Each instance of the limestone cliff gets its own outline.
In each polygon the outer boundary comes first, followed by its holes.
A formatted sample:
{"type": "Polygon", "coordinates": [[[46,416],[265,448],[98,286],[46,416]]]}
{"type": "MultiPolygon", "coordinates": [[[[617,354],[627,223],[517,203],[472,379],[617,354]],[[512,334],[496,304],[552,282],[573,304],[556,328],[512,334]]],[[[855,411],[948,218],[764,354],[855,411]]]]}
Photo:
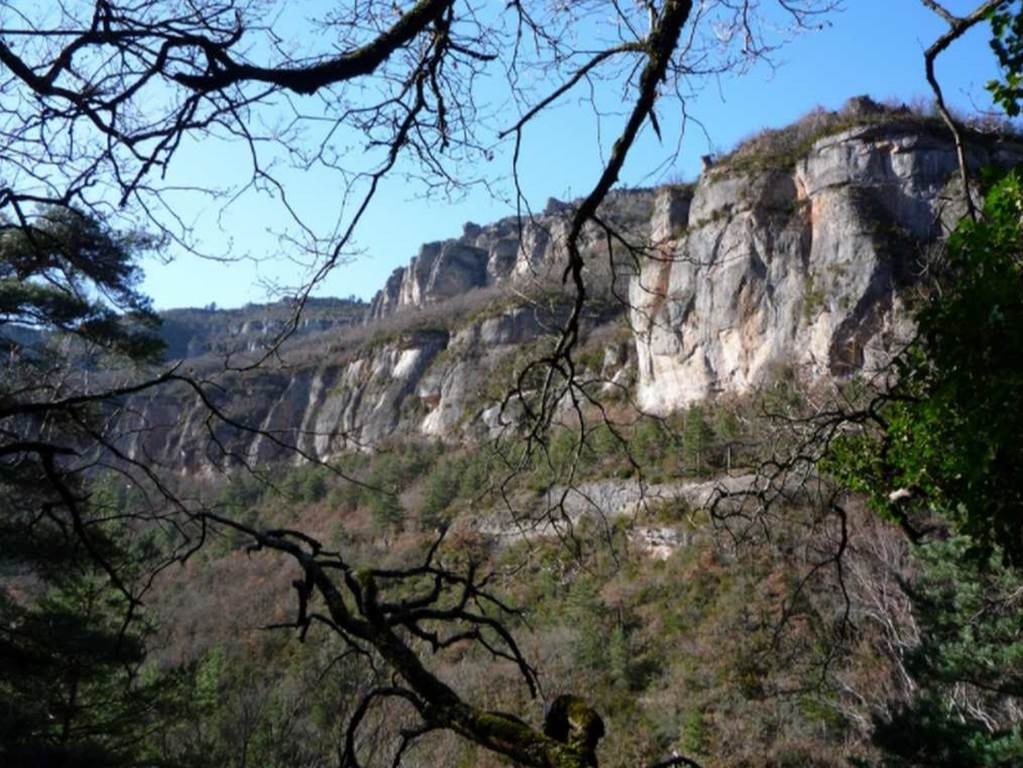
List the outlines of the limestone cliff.
{"type": "MultiPolygon", "coordinates": [[[[725,164],[702,176],[687,207],[660,203],[654,228],[660,257],[648,260],[630,286],[631,319],[636,335],[638,370],[637,398],[642,407],[660,414],[721,392],[747,392],[784,370],[808,380],[871,372],[912,333],[902,293],[918,276],[930,247],[946,233],[959,213],[955,151],[946,136],[910,121],[858,126],[819,139],[789,167],[746,172],[725,164]]],[[[1021,147],[996,143],[973,149],[973,164],[1013,165],[1020,158],[1021,147]]]]}
{"type": "MultiPolygon", "coordinates": [[[[542,213],[504,219],[489,225],[466,224],[460,238],[425,244],[407,266],[395,270],[371,302],[367,320],[372,322],[404,310],[418,309],[452,299],[474,289],[548,284],[559,275],[558,255],[567,233],[572,206],[551,198],[542,213]]],[[[646,189],[616,191],[609,195],[600,214],[636,238],[647,240],[655,191],[646,189]]],[[[605,284],[612,274],[606,258],[600,258],[606,249],[603,233],[591,226],[583,234],[582,251],[591,257],[590,269],[596,282],[605,284]]]]}
{"type": "Polygon", "coordinates": [[[367,305],[353,297],[348,299],[310,298],[303,309],[298,326],[291,330],[290,322],[294,316],[294,307],[287,301],[270,304],[250,304],[238,309],[218,310],[214,307],[175,309],[162,313],[162,335],[167,345],[167,356],[171,359],[193,358],[208,354],[227,354],[256,351],[268,345],[283,332],[290,329],[295,337],[301,337],[360,324],[366,315],[367,305]]]}
{"type": "MultiPolygon", "coordinates": [[[[911,331],[905,298],[928,254],[957,216],[956,163],[951,142],[939,125],[900,114],[832,117],[778,153],[780,138],[772,138],[771,152],[739,152],[708,169],[696,184],[614,193],[601,212],[637,249],[608,257],[602,232],[587,230],[583,243],[596,301],[585,327],[591,335],[585,373],[629,388],[642,409],[662,414],[718,393],[749,391],[780,374],[832,381],[874,369],[911,331]],[[627,293],[628,306],[613,299],[627,293]]],[[[498,403],[518,362],[541,347],[564,320],[565,303],[550,291],[571,206],[552,201],[541,216],[480,226],[467,223],[460,238],[424,246],[408,266],[396,271],[366,310],[345,305],[342,320],[325,311],[285,351],[281,368],[218,375],[221,402],[242,427],[210,426],[192,393],[160,393],[158,400],[133,402],[122,425],[126,447],[195,472],[210,464],[274,460],[290,445],[318,458],[412,436],[458,442],[484,439],[500,427],[498,403]]],[[[972,163],[1015,164],[1023,154],[1022,146],[993,135],[973,142],[972,163]]]]}

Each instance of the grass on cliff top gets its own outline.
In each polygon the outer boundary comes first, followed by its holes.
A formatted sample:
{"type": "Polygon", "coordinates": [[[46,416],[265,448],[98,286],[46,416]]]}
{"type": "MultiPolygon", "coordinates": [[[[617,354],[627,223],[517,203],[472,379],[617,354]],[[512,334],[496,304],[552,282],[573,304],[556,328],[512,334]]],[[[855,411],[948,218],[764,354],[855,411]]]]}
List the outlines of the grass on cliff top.
{"type": "MultiPolygon", "coordinates": [[[[743,140],[730,152],[718,158],[711,173],[745,173],[789,169],[808,154],[817,141],[852,128],[869,126],[901,128],[948,136],[948,129],[932,103],[916,102],[911,104],[877,103],[865,96],[848,100],[839,110],[831,111],[818,106],[790,125],[777,129],[763,129],[743,140]]],[[[957,114],[953,116],[974,141],[986,143],[1001,139],[1020,139],[1020,128],[1011,122],[986,116],[972,116],[957,114]]]]}

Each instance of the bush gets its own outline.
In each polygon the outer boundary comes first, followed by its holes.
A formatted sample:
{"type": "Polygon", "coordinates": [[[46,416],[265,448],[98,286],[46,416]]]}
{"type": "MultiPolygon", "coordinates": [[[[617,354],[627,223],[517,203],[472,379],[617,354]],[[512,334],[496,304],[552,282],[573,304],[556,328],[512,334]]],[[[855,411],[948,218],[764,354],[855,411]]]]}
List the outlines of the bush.
{"type": "Polygon", "coordinates": [[[330,472],[326,467],[314,464],[308,464],[296,467],[290,467],[283,470],[276,482],[277,489],[290,500],[307,503],[313,503],[323,500],[327,495],[330,472]]]}
{"type": "Polygon", "coordinates": [[[420,515],[420,522],[424,529],[436,529],[447,521],[446,513],[451,504],[458,498],[462,489],[461,481],[467,463],[462,458],[442,458],[428,474],[426,479],[423,499],[420,515]]]}
{"type": "MultiPolygon", "coordinates": [[[[744,140],[730,153],[719,159],[715,167],[720,172],[736,171],[745,172],[787,169],[806,156],[816,142],[822,138],[859,126],[880,125],[896,126],[904,125],[918,131],[931,131],[947,137],[947,128],[930,105],[880,104],[862,96],[851,99],[836,112],[817,107],[792,124],[780,129],[765,129],[744,140]]],[[[971,120],[960,116],[958,120],[980,140],[989,139],[991,134],[1013,134],[1012,125],[1000,123],[993,126],[988,123],[971,120]]]]}

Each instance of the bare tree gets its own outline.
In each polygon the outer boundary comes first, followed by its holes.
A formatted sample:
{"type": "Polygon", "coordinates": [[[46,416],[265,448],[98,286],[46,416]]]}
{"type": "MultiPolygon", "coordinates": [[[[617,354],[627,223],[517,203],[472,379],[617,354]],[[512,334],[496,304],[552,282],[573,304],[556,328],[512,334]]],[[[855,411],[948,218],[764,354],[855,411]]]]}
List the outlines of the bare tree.
{"type": "Polygon", "coordinates": [[[969,13],[963,16],[957,16],[936,0],[921,0],[924,6],[930,9],[948,24],[949,29],[927,48],[924,54],[926,78],[934,94],[936,108],[949,129],[954,139],[959,163],[960,177],[967,214],[972,219],[976,219],[976,209],[970,189],[970,170],[968,164],[963,130],[947,107],[940,83],[935,74],[935,63],[939,55],[976,25],[988,20],[993,12],[1007,5],[1009,0],[990,0],[980,4],[969,13]]]}
{"type": "MultiPolygon", "coordinates": [[[[647,123],[661,136],[655,108],[661,97],[681,95],[694,77],[741,66],[766,54],[777,43],[761,25],[762,2],[571,3],[511,2],[500,10],[457,0],[421,0],[401,10],[388,1],[342,5],[307,23],[286,15],[285,5],[247,0],[209,0],[181,5],[151,0],[141,3],[60,3],[40,16],[25,12],[16,1],[2,4],[0,59],[8,74],[0,95],[0,128],[5,146],[6,183],[0,206],[17,226],[25,226],[38,202],[77,206],[108,215],[125,206],[152,219],[182,246],[196,245],[173,203],[178,182],[164,180],[190,141],[238,141],[249,155],[246,186],[276,195],[295,226],[289,250],[307,252],[309,269],[296,291],[303,298],[349,253],[356,228],[384,176],[396,170],[419,175],[428,188],[454,188],[466,183],[493,183],[475,170],[507,140],[514,140],[513,162],[528,149],[526,130],[538,115],[575,91],[618,91],[630,107],[602,172],[574,216],[564,263],[566,282],[582,292],[577,236],[618,178],[631,145],[647,123]],[[290,203],[286,165],[303,173],[327,170],[339,175],[344,191],[335,229],[317,233],[290,203]],[[497,95],[486,92],[482,77],[505,82],[497,95]],[[506,125],[508,106],[520,113],[506,125]]],[[[788,0],[774,8],[792,28],[808,26],[832,4],[823,0],[788,0]]],[[[213,193],[220,180],[187,179],[193,194],[213,193]]],[[[572,349],[577,332],[574,314],[560,352],[572,349]]]]}
{"type": "MultiPolygon", "coordinates": [[[[552,351],[529,366],[542,382],[526,413],[532,436],[540,445],[560,403],[592,404],[592,394],[578,381],[575,357],[588,293],[580,237],[594,225],[612,241],[625,239],[598,216],[598,208],[618,182],[631,149],[646,126],[676,148],[686,124],[662,126],[657,109],[684,95],[693,78],[745,66],[778,45],[762,22],[764,12],[780,13],[791,30],[810,26],[833,5],[829,0],[600,2],[556,3],[515,0],[499,7],[463,0],[418,0],[401,7],[379,0],[332,6],[307,26],[285,14],[286,4],[245,0],[63,2],[37,7],[9,0],[0,3],[0,143],[0,211],[3,231],[32,233],[49,207],[82,212],[102,220],[141,217],[182,248],[197,251],[195,238],[174,199],[182,192],[176,166],[191,141],[238,141],[250,159],[241,188],[271,193],[292,221],[286,242],[308,268],[293,291],[295,315],[279,342],[293,329],[311,292],[350,254],[358,226],[384,178],[398,171],[417,175],[429,189],[452,190],[465,183],[460,170],[475,167],[509,141],[519,212],[530,212],[517,183],[518,162],[536,117],[570,93],[614,92],[626,106],[593,187],[573,210],[560,266],[572,305],[552,351]],[[319,232],[292,203],[287,182],[297,173],[332,172],[342,180],[343,202],[333,226],[319,232]],[[492,114],[481,84],[485,77],[501,76],[515,119],[492,114]]],[[[603,723],[583,701],[568,698],[555,707],[543,733],[510,714],[485,712],[469,703],[428,669],[421,654],[467,640],[515,666],[531,691],[536,679],[503,619],[510,613],[471,565],[464,573],[437,560],[439,540],[420,567],[397,571],[359,568],[299,531],[259,531],[187,502],[144,457],[126,455],[104,427],[84,417],[98,408],[119,408],[127,396],[173,386],[188,388],[214,423],[249,432],[258,428],[232,418],[218,403],[209,383],[173,368],[119,382],[70,377],[68,387],[11,389],[0,410],[5,439],[0,454],[14,463],[31,460],[53,492],[42,506],[81,535],[85,500],[73,482],[101,464],[128,475],[169,510],[145,516],[183,531],[184,556],[203,541],[208,523],[240,531],[259,548],[285,554],[299,566],[297,628],[304,634],[313,623],[323,624],[350,643],[354,653],[383,661],[395,674],[394,683],[367,694],[351,719],[345,760],[357,766],[356,734],[368,711],[380,699],[399,699],[421,722],[403,735],[394,762],[423,734],[445,729],[527,766],[592,766],[603,723]],[[73,433],[40,430],[40,424],[74,424],[73,433]],[[422,591],[398,598],[398,587],[422,591]]],[[[188,179],[185,194],[218,196],[216,180],[188,179]]],[[[491,182],[475,173],[469,183],[491,182]]]]}

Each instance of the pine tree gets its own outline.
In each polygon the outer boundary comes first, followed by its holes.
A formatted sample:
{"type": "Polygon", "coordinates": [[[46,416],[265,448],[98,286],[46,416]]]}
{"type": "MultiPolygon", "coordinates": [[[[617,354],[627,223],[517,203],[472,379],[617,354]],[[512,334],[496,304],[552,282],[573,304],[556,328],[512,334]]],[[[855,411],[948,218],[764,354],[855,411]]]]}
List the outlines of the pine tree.
{"type": "Polygon", "coordinates": [[[144,235],[118,233],[75,210],[50,208],[39,212],[30,222],[0,227],[0,352],[6,357],[0,376],[0,598],[0,761],[5,765],[134,765],[144,762],[147,723],[161,702],[159,677],[140,682],[146,639],[134,584],[146,556],[123,537],[128,528],[110,513],[122,500],[105,498],[94,476],[91,434],[103,426],[104,408],[114,397],[90,376],[108,363],[148,363],[159,358],[163,344],[155,334],[158,321],[146,298],[135,290],[140,274],[135,262],[140,251],[158,244],[144,235]]]}

